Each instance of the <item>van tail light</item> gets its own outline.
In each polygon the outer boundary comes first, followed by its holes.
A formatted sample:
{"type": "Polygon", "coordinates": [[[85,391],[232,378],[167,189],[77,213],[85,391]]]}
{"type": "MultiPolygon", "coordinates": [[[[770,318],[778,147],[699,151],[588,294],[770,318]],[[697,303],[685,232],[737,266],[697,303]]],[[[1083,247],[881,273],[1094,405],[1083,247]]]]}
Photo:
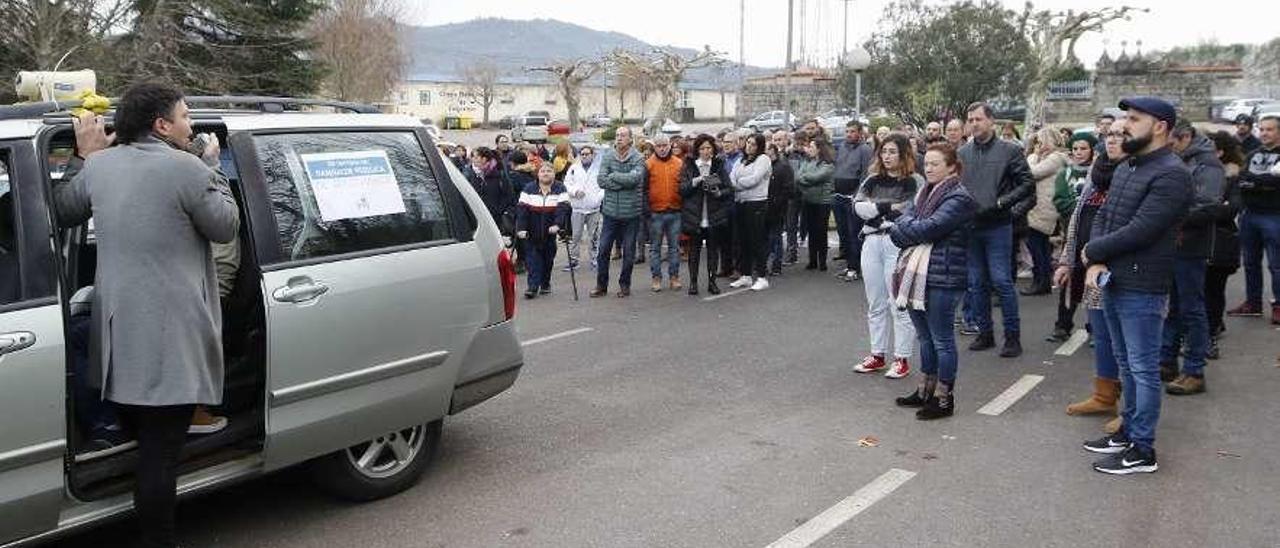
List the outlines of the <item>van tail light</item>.
{"type": "Polygon", "coordinates": [[[501,286],[503,294],[505,318],[509,320],[513,319],[515,313],[516,301],[516,275],[514,263],[510,255],[506,249],[500,251],[497,260],[501,286]]]}

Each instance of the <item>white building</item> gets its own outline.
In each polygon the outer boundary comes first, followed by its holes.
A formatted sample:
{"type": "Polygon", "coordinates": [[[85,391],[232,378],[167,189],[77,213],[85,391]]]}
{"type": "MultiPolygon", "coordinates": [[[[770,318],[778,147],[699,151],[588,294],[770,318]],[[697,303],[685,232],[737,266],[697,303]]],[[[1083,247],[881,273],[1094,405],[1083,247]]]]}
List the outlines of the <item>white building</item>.
{"type": "MultiPolygon", "coordinates": [[[[459,76],[444,74],[415,74],[397,87],[390,110],[437,122],[446,116],[467,116],[480,123],[484,112],[477,97],[459,76]]],[[[517,116],[531,110],[549,110],[553,119],[567,119],[567,109],[558,87],[549,75],[531,74],[499,77],[494,101],[490,108],[490,122],[496,122],[506,115],[517,116]]],[[[625,117],[637,120],[653,115],[661,105],[660,93],[650,92],[642,104],[640,94],[631,90],[622,91],[601,81],[589,82],[582,87],[580,115],[584,117],[597,113],[603,113],[615,118],[619,116],[625,100],[625,117]]],[[[682,97],[676,107],[692,108],[695,120],[720,120],[733,118],[736,107],[736,92],[732,90],[721,91],[715,84],[699,82],[681,83],[682,97]]]]}

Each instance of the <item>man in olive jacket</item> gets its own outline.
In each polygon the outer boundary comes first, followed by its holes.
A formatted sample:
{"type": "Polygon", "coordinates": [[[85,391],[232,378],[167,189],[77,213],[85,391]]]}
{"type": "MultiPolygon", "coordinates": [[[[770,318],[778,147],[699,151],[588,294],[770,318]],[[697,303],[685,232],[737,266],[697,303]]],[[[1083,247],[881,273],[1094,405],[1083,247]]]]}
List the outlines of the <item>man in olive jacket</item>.
{"type": "Polygon", "coordinates": [[[215,138],[200,158],[184,150],[192,142],[190,115],[180,90],[160,84],[141,84],[130,88],[119,102],[115,117],[117,146],[110,147],[100,118],[87,116],[77,121],[78,154],[85,159],[83,167],[71,180],[54,189],[59,224],[73,227],[93,218],[98,249],[91,356],[99,373],[103,398],[112,402],[138,442],[138,469],[134,496],[144,546],[175,546],[174,515],[177,460],[196,404],[217,405],[222,401],[223,367],[218,281],[210,245],[235,240],[239,224],[236,205],[225,178],[215,168],[220,152],[215,138]]]}
{"type": "Polygon", "coordinates": [[[610,254],[615,244],[620,240],[623,251],[622,268],[618,279],[620,287],[618,298],[629,296],[636,249],[635,240],[645,202],[642,189],[647,181],[647,173],[644,157],[632,145],[632,136],[630,127],[623,126],[616,130],[614,151],[603,151],[598,177],[598,183],[604,194],[601,210],[603,217],[601,241],[597,258],[597,284],[589,296],[600,297],[606,295],[608,287],[610,254]]]}

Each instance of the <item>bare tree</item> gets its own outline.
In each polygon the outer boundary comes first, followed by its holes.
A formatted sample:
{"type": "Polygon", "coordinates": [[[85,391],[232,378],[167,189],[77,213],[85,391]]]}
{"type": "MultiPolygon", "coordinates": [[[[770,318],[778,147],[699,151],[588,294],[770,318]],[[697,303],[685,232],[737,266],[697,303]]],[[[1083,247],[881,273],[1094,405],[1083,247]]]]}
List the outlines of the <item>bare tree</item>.
{"type": "Polygon", "coordinates": [[[498,78],[498,67],[489,60],[481,60],[462,69],[462,74],[467,91],[482,108],[483,113],[482,124],[488,126],[490,119],[490,109],[496,97],[496,86],[498,78]]]}
{"type": "Polygon", "coordinates": [[[679,84],[688,70],[704,67],[721,65],[726,61],[723,54],[712,50],[707,45],[703,51],[687,58],[678,53],[659,48],[653,48],[647,53],[641,54],[624,50],[615,50],[608,59],[617,65],[622,73],[630,72],[641,75],[662,95],[662,101],[657,116],[661,118],[673,116],[680,95],[679,84]]]}
{"type": "Polygon", "coordinates": [[[1036,10],[1029,1],[1025,7],[1021,20],[1023,30],[1031,44],[1034,66],[1034,76],[1029,82],[1026,94],[1027,107],[1024,122],[1027,128],[1039,127],[1044,121],[1049,84],[1056,73],[1063,68],[1065,60],[1075,58],[1074,49],[1079,38],[1090,32],[1100,31],[1106,24],[1118,20],[1129,20],[1132,13],[1149,11],[1127,6],[1103,8],[1095,11],[1080,11],[1052,12],[1048,10],[1036,10]]]}
{"type": "Polygon", "coordinates": [[[329,73],[323,88],[327,93],[341,100],[377,102],[387,99],[402,78],[407,64],[407,54],[403,44],[400,3],[393,0],[334,0],[330,8],[315,17],[310,32],[317,42],[316,59],[327,66],[329,73]]]}
{"type": "Polygon", "coordinates": [[[569,126],[575,129],[579,127],[579,114],[581,99],[581,88],[585,82],[599,73],[605,68],[605,63],[599,60],[585,59],[565,61],[546,66],[534,67],[529,67],[525,70],[536,72],[551,72],[557,79],[561,94],[565,99],[569,120],[569,126]]]}

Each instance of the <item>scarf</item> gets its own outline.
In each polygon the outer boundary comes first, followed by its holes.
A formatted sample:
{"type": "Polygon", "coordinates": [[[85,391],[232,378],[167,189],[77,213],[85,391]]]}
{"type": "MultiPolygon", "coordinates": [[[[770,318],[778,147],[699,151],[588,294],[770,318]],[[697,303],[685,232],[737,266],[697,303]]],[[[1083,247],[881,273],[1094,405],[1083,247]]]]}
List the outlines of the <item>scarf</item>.
{"type": "MultiPolygon", "coordinates": [[[[894,302],[899,310],[911,309],[921,311],[926,310],[928,270],[933,246],[933,242],[925,242],[903,250],[894,271],[894,302]]],[[[945,197],[961,183],[959,177],[951,176],[937,184],[924,187],[917,195],[915,218],[926,218],[934,214],[945,197]]]]}

